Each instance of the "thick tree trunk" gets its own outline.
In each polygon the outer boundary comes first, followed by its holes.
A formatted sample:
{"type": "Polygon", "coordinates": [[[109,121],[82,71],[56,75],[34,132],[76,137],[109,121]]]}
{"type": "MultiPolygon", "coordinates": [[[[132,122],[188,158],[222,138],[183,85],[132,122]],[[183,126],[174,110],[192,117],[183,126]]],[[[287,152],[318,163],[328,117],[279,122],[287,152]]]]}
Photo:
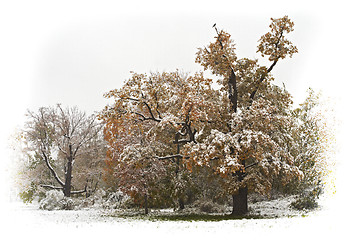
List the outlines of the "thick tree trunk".
{"type": "Polygon", "coordinates": [[[71,195],[71,188],[72,176],[71,172],[72,174],[72,167],[70,166],[69,168],[69,164],[70,165],[72,165],[68,163],[68,166],[66,174],[64,190],[64,196],[66,197],[70,197],[71,195]]]}
{"type": "Polygon", "coordinates": [[[233,195],[233,210],[232,215],[240,216],[245,215],[248,211],[248,200],[247,202],[248,188],[246,187],[244,188],[240,188],[238,192],[238,194],[233,195]]]}
{"type": "Polygon", "coordinates": [[[71,196],[72,172],[72,164],[73,158],[72,147],[73,146],[69,145],[69,154],[70,154],[68,158],[67,167],[65,175],[64,195],[65,197],[69,197],[71,196]]]}

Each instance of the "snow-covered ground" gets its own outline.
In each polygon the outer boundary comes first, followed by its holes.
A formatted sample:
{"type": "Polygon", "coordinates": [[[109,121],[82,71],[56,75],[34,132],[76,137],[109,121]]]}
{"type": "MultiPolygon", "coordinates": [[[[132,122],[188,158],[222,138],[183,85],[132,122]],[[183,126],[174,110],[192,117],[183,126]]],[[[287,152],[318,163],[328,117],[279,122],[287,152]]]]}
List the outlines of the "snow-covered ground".
{"type": "Polygon", "coordinates": [[[249,214],[252,215],[258,215],[263,216],[267,218],[290,217],[299,216],[303,216],[303,215],[307,216],[307,212],[295,210],[290,207],[290,205],[294,200],[295,202],[295,197],[293,196],[289,196],[287,197],[280,197],[276,199],[269,201],[261,201],[254,203],[249,203],[249,214]]]}
{"type": "Polygon", "coordinates": [[[280,199],[277,200],[253,204],[250,204],[251,211],[271,216],[276,215],[293,215],[294,212],[296,216],[264,219],[253,219],[227,220],[216,222],[211,222],[195,221],[191,222],[179,221],[154,221],[131,218],[121,218],[105,216],[100,210],[54,211],[39,210],[37,205],[25,205],[21,203],[11,203],[2,212],[1,236],[9,236],[9,239],[66,239],[75,239],[91,239],[95,238],[100,239],[104,237],[115,239],[187,239],[188,237],[194,239],[209,239],[217,237],[226,237],[230,239],[238,236],[255,239],[290,239],[294,238],[303,239],[308,236],[308,239],[337,236],[338,239],[343,239],[343,234],[339,231],[345,226],[344,219],[340,219],[341,215],[333,209],[325,208],[303,215],[299,212],[289,211],[285,206],[291,199],[280,199]]]}

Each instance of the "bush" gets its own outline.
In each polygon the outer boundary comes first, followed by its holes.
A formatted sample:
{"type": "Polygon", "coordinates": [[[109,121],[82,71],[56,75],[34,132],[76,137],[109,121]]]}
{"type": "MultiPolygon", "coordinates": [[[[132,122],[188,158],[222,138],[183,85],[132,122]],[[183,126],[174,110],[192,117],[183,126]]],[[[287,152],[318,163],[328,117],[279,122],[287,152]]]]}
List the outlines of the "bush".
{"type": "Polygon", "coordinates": [[[75,205],[74,201],[70,198],[65,197],[58,202],[59,206],[59,209],[64,210],[73,210],[75,206],[75,205]]]}
{"type": "Polygon", "coordinates": [[[131,205],[132,205],[132,201],[130,197],[122,192],[120,191],[116,191],[118,192],[113,192],[108,195],[107,199],[103,205],[104,208],[112,208],[114,209],[122,207],[126,208],[131,205]]]}
{"type": "Polygon", "coordinates": [[[210,213],[220,213],[225,211],[224,207],[210,200],[200,200],[196,202],[195,205],[201,212],[210,213]]]}
{"type": "Polygon", "coordinates": [[[64,195],[62,191],[55,190],[51,190],[46,193],[46,197],[40,202],[40,209],[49,210],[55,210],[62,209],[62,207],[63,203],[60,201],[64,199],[64,195]]]}
{"type": "Polygon", "coordinates": [[[40,201],[44,198],[46,197],[45,191],[41,188],[32,183],[31,184],[31,185],[26,188],[26,189],[19,193],[19,198],[25,203],[32,203],[32,201],[36,200],[40,201]]]}
{"type": "Polygon", "coordinates": [[[314,190],[310,192],[305,194],[305,193],[299,196],[295,201],[291,203],[291,207],[298,210],[305,210],[303,209],[309,210],[314,209],[318,207],[318,205],[317,201],[318,197],[315,191],[316,190],[314,190]]]}
{"type": "Polygon", "coordinates": [[[21,198],[23,202],[26,203],[32,203],[32,202],[34,198],[34,194],[35,190],[31,188],[27,190],[19,193],[20,200],[21,198]]]}
{"type": "Polygon", "coordinates": [[[55,190],[51,190],[46,193],[46,197],[40,202],[40,209],[49,210],[72,210],[78,205],[78,201],[75,201],[72,199],[64,196],[63,192],[55,190]]]}
{"type": "Polygon", "coordinates": [[[82,205],[79,207],[88,207],[92,206],[97,207],[101,206],[103,204],[104,200],[103,198],[106,196],[106,192],[102,189],[98,189],[98,190],[94,192],[94,194],[84,199],[80,205],[82,205]]]}

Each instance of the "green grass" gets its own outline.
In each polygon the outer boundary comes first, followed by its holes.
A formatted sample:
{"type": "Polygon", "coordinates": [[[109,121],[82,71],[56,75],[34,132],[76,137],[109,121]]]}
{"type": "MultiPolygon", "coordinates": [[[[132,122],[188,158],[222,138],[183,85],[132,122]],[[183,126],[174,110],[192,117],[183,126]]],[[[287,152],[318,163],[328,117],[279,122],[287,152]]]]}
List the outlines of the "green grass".
{"type": "Polygon", "coordinates": [[[229,215],[219,215],[199,214],[189,214],[187,215],[171,215],[163,216],[165,215],[159,216],[150,216],[149,218],[150,220],[167,221],[190,221],[188,222],[197,221],[217,222],[219,221],[230,220],[251,219],[263,219],[266,217],[262,216],[248,216],[250,215],[244,216],[236,216],[228,214],[229,215]]]}

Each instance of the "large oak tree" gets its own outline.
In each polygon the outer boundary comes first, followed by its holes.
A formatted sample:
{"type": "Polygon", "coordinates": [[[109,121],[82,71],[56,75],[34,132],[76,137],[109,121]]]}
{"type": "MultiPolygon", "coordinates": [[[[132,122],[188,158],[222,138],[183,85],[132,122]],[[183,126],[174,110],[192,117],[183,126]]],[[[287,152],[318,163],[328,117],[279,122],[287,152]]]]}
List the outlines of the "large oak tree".
{"type": "MultiPolygon", "coordinates": [[[[106,123],[105,135],[110,147],[109,158],[125,166],[144,158],[134,153],[141,152],[151,153],[150,158],[147,153],[145,160],[153,162],[164,161],[174,169],[177,197],[180,207],[184,208],[184,192],[187,184],[183,180],[183,174],[197,166],[209,167],[218,177],[224,178],[223,185],[225,192],[233,197],[233,213],[239,215],[245,214],[248,210],[247,197],[249,190],[265,194],[270,191],[275,180],[285,184],[295,177],[299,177],[303,174],[294,164],[294,158],[290,151],[294,121],[289,109],[292,103],[290,94],[284,89],[273,84],[274,77],[270,73],[279,61],[296,53],[297,49],[286,37],[293,29],[294,23],[286,16],[278,19],[271,19],[270,31],[260,38],[258,50],[263,57],[267,56],[270,62],[268,67],[260,65],[257,59],[239,58],[235,52],[235,45],[229,34],[214,27],[216,32],[215,40],[205,47],[199,48],[196,57],[196,62],[202,65],[205,71],[209,70],[217,80],[218,87],[214,87],[213,80],[206,78],[202,72],[189,76],[178,72],[147,74],[133,74],[131,78],[125,82],[122,88],[113,90],[106,94],[106,98],[114,98],[113,104],[105,108],[101,116],[106,123]]],[[[151,174],[156,174],[156,168],[151,168],[151,174]]]]}

